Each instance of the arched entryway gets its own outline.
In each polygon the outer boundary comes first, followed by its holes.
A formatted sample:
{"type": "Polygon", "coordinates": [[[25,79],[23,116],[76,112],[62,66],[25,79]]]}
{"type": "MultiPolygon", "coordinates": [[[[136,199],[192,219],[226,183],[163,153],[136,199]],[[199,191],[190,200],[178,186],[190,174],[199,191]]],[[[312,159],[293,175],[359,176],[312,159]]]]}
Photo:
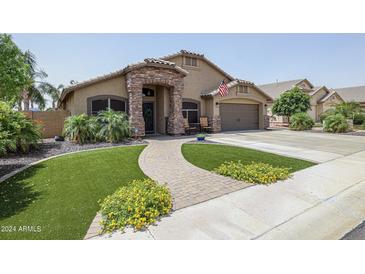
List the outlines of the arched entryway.
{"type": "Polygon", "coordinates": [[[184,83],[183,78],[187,75],[186,71],[177,66],[173,63],[155,59],[146,59],[143,63],[130,67],[130,70],[126,74],[126,84],[128,93],[129,109],[129,114],[131,125],[136,130],[136,135],[143,136],[146,134],[145,127],[145,123],[143,115],[143,105],[144,99],[143,88],[149,87],[151,86],[162,87],[167,96],[168,113],[166,113],[167,125],[166,133],[176,135],[184,133],[182,110],[182,95],[184,87],[184,83]]]}

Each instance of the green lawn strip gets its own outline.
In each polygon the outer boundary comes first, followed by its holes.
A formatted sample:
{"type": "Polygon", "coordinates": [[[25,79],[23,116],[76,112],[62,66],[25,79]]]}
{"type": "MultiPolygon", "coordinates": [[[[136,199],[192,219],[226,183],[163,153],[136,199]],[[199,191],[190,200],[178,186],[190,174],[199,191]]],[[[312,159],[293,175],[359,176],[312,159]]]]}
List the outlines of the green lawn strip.
{"type": "Polygon", "coordinates": [[[290,172],[294,172],[315,165],[315,163],[303,160],[282,156],[274,154],[251,149],[226,145],[204,144],[184,144],[182,147],[182,152],[186,160],[199,167],[210,171],[227,161],[236,161],[241,160],[242,163],[247,164],[254,162],[260,162],[270,164],[275,167],[285,167],[290,168],[290,172]]]}
{"type": "Polygon", "coordinates": [[[138,156],[146,146],[132,146],[98,150],[67,155],[45,161],[20,173],[0,184],[0,239],[83,239],[96,213],[99,209],[98,200],[112,193],[121,186],[125,185],[132,180],[146,178],[138,165],[138,156]],[[41,226],[41,232],[24,232],[18,231],[21,226],[41,226]],[[4,232],[9,226],[17,228],[17,232],[4,232]]]}

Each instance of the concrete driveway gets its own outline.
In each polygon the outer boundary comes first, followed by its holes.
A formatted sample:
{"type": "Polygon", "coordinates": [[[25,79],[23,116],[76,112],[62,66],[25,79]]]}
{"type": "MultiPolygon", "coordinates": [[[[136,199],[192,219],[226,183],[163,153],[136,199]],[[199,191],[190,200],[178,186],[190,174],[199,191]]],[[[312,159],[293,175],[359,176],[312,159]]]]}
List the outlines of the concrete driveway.
{"type": "Polygon", "coordinates": [[[312,161],[320,163],[346,156],[365,150],[365,137],[322,133],[304,132],[299,132],[287,130],[271,130],[267,131],[253,131],[229,132],[211,135],[208,139],[216,142],[251,148],[275,153],[283,155],[312,161]]]}

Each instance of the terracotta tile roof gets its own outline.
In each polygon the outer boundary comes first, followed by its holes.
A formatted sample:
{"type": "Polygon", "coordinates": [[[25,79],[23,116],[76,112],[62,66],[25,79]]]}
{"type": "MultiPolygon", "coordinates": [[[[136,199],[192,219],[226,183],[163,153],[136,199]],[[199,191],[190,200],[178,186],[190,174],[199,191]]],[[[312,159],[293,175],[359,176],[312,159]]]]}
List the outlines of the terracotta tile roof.
{"type": "MultiPolygon", "coordinates": [[[[227,87],[230,88],[234,87],[241,84],[253,87],[263,94],[271,100],[272,100],[271,96],[257,86],[252,82],[246,80],[240,79],[236,79],[232,81],[228,83],[227,82],[227,87]]],[[[218,92],[219,94],[218,87],[217,88],[211,91],[203,92],[202,91],[201,96],[214,96],[218,94],[218,92]]]]}
{"type": "Polygon", "coordinates": [[[340,96],[345,101],[365,102],[365,86],[353,86],[355,87],[340,88],[336,88],[332,89],[335,90],[340,96]]]}
{"type": "Polygon", "coordinates": [[[59,102],[62,102],[66,95],[71,92],[76,90],[90,85],[96,83],[123,75],[128,72],[134,69],[148,65],[168,66],[186,75],[189,73],[175,64],[175,63],[160,59],[154,58],[147,58],[143,61],[127,65],[126,67],[120,70],[115,71],[111,73],[103,75],[83,81],[67,87],[62,91],[59,102]]]}
{"type": "Polygon", "coordinates": [[[164,65],[175,66],[175,63],[160,59],[154,58],[148,58],[144,59],[144,62],[149,63],[164,64],[164,65]]]}
{"type": "Polygon", "coordinates": [[[202,54],[186,50],[181,50],[180,53],[189,55],[193,55],[201,57],[204,57],[204,54],[202,54]]]}

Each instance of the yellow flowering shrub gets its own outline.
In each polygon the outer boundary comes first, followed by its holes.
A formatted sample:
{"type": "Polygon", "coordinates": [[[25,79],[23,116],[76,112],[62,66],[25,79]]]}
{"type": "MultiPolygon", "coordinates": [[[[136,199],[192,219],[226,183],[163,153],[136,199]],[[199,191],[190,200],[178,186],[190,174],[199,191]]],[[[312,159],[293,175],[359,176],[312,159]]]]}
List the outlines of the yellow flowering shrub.
{"type": "Polygon", "coordinates": [[[236,162],[226,162],[222,164],[214,170],[218,174],[234,178],[234,179],[256,184],[268,184],[273,183],[279,180],[285,180],[291,176],[288,168],[274,167],[268,164],[262,163],[253,163],[246,165],[240,161],[236,162]]]}
{"type": "Polygon", "coordinates": [[[172,198],[168,188],[164,185],[160,185],[156,182],[150,179],[145,179],[143,180],[134,180],[126,186],[119,188],[115,193],[108,196],[102,201],[100,202],[101,208],[101,213],[103,217],[101,224],[103,228],[103,232],[111,232],[118,229],[123,231],[126,226],[130,225],[136,230],[140,230],[147,227],[148,225],[153,224],[162,216],[169,214],[172,208],[172,198]]]}

